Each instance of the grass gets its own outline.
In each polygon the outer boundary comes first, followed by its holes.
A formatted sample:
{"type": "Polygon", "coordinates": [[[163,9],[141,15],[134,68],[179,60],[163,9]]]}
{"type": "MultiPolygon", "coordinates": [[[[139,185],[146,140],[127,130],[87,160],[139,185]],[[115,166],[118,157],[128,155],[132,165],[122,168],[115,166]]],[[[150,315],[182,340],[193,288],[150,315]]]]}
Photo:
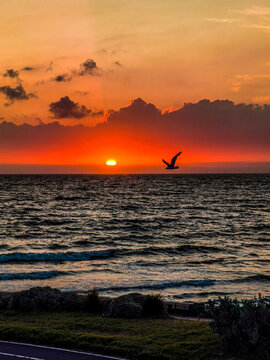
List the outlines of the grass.
{"type": "Polygon", "coordinates": [[[24,342],[95,352],[102,354],[121,356],[129,359],[148,360],[190,360],[211,359],[216,349],[217,337],[212,331],[208,323],[196,321],[165,319],[154,319],[132,320],[106,318],[101,316],[94,316],[90,314],[81,312],[73,313],[42,312],[34,313],[25,313],[12,311],[1,311],[0,316],[0,340],[6,340],[24,342]]]}

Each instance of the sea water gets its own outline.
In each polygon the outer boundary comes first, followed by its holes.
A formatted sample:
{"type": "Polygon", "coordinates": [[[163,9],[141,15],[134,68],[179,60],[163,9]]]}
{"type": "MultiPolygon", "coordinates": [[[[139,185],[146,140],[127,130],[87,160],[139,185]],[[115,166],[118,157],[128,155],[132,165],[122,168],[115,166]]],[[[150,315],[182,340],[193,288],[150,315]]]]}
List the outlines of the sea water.
{"type": "Polygon", "coordinates": [[[201,301],[226,295],[241,298],[252,298],[260,293],[264,296],[270,296],[270,248],[269,223],[270,175],[183,175],[174,174],[170,175],[107,175],[0,175],[0,291],[12,291],[26,289],[33,286],[48,286],[70,291],[87,291],[95,286],[101,294],[116,296],[127,292],[162,293],[165,298],[178,301],[189,300],[201,301]]]}

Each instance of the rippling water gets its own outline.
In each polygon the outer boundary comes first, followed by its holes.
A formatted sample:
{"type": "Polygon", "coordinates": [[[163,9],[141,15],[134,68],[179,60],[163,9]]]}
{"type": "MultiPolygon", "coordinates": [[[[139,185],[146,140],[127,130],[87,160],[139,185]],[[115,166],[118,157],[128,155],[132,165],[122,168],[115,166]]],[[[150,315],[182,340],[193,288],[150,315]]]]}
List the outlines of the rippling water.
{"type": "Polygon", "coordinates": [[[9,176],[1,175],[0,183],[0,290],[9,291],[24,289],[32,286],[47,285],[65,290],[87,290],[95,286],[102,294],[117,295],[128,291],[151,292],[161,292],[169,299],[201,300],[226,294],[244,298],[252,297],[260,292],[265,296],[270,296],[270,246],[269,225],[270,175],[130,175],[126,176],[52,175],[15,175],[9,176]]]}

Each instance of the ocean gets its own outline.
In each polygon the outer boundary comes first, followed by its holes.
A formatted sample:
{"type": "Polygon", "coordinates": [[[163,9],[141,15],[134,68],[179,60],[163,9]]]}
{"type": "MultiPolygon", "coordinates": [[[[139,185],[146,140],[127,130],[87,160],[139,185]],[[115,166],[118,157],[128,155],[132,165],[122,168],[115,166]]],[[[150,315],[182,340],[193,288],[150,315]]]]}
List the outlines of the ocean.
{"type": "Polygon", "coordinates": [[[35,286],[51,286],[62,290],[83,292],[96,287],[102,295],[117,296],[126,292],[160,293],[167,299],[178,301],[204,301],[226,295],[239,298],[252,298],[260,293],[264,296],[270,296],[270,220],[269,216],[270,174],[198,175],[162,175],[0,175],[0,291],[16,291],[35,286]]]}

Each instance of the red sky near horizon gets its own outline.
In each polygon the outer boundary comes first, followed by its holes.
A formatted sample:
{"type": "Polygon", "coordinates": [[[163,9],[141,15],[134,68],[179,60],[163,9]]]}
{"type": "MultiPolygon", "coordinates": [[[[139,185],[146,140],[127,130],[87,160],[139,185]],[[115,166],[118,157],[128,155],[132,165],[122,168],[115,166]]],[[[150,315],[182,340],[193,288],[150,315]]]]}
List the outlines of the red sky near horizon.
{"type": "Polygon", "coordinates": [[[59,172],[64,171],[95,173],[165,172],[162,158],[168,160],[179,151],[183,152],[179,158],[180,172],[214,172],[221,169],[228,171],[270,171],[270,74],[269,25],[270,9],[268,1],[229,0],[225,3],[212,0],[192,0],[188,2],[151,0],[146,3],[140,0],[132,2],[120,0],[65,0],[65,8],[62,1],[13,0],[0,5],[2,18],[0,42],[5,51],[1,53],[0,94],[0,172],[33,172],[37,171],[59,172]],[[117,166],[109,168],[106,164],[107,159],[116,159],[117,166]]]}

